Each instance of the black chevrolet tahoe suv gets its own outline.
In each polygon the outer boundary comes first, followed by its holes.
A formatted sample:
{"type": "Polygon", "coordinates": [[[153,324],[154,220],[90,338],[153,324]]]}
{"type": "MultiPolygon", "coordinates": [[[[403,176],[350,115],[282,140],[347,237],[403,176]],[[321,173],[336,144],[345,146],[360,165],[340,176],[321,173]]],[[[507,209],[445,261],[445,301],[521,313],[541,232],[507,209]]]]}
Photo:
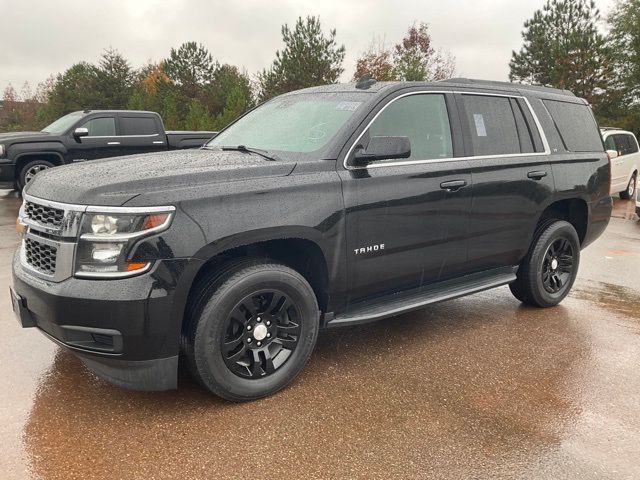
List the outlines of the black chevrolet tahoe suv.
{"type": "Polygon", "coordinates": [[[38,174],[27,186],[19,220],[24,228],[23,241],[13,261],[13,305],[23,327],[34,327],[81,358],[85,365],[99,376],[121,386],[149,390],[176,389],[179,360],[209,391],[236,402],[273,394],[293,380],[309,359],[321,328],[365,323],[506,284],[520,302],[539,307],[555,306],[569,293],[578,271],[580,252],[603,232],[611,216],[610,166],[589,104],[566,91],[459,79],[435,83],[362,83],[311,88],[278,96],[244,115],[202,148],[61,167],[38,174]]]}
{"type": "Polygon", "coordinates": [[[71,113],[60,118],[39,132],[24,132],[0,133],[0,186],[16,188],[22,190],[35,174],[46,169],[75,162],[159,151],[199,147],[215,136],[216,132],[165,132],[161,118],[156,112],[116,110],[105,111],[88,110],[71,113]]]}

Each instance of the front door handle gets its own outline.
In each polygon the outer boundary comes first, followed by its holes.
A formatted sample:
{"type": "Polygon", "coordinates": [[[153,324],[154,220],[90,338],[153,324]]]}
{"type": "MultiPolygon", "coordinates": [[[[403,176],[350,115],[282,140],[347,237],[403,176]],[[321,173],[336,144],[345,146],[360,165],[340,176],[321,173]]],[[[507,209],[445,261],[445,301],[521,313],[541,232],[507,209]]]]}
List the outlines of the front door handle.
{"type": "Polygon", "coordinates": [[[456,191],[467,185],[467,182],[463,180],[452,180],[454,181],[449,181],[443,182],[440,184],[440,188],[446,190],[450,192],[456,191]]]}
{"type": "Polygon", "coordinates": [[[107,145],[112,145],[110,146],[116,145],[120,145],[120,142],[115,141],[113,142],[107,142],[107,145]]]}
{"type": "Polygon", "coordinates": [[[530,171],[532,172],[528,172],[527,177],[531,179],[538,180],[539,180],[547,176],[547,172],[545,171],[530,171]]]}

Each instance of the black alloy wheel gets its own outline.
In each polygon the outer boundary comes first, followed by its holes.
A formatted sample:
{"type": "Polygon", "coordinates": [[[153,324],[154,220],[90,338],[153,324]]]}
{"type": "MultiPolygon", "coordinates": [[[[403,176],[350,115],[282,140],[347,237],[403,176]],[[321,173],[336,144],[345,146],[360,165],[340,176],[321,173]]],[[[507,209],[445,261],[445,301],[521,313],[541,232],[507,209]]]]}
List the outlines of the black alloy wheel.
{"type": "Polygon", "coordinates": [[[181,339],[181,348],[192,375],[209,391],[230,401],[246,401],[261,398],[281,390],[295,378],[310,358],[318,336],[320,321],[320,313],[315,293],[305,277],[288,266],[272,261],[245,258],[230,261],[211,269],[200,281],[190,297],[181,339]]]}
{"type": "Polygon", "coordinates": [[[298,345],[301,332],[301,315],[300,310],[288,295],[280,291],[268,289],[250,294],[240,301],[227,317],[224,328],[224,335],[221,339],[221,351],[225,364],[235,374],[243,378],[257,379],[273,373],[284,365],[298,345]]]}
{"type": "Polygon", "coordinates": [[[557,305],[568,295],[576,278],[579,266],[580,256],[580,240],[575,228],[572,224],[566,221],[557,219],[547,219],[540,222],[534,234],[529,251],[520,264],[515,281],[509,285],[512,294],[519,300],[528,305],[545,308],[557,305]]]}
{"type": "Polygon", "coordinates": [[[570,242],[564,238],[560,238],[551,243],[544,257],[542,271],[542,280],[545,290],[550,293],[555,294],[561,291],[569,282],[573,275],[573,265],[574,253],[573,248],[570,242]]]}

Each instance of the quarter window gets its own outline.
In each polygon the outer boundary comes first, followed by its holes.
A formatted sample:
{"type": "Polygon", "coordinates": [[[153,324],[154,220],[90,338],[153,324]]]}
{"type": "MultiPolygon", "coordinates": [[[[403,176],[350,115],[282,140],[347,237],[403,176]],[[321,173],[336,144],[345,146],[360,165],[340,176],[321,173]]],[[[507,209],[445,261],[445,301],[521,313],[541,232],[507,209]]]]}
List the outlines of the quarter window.
{"type": "Polygon", "coordinates": [[[409,138],[411,149],[411,156],[406,160],[423,160],[443,158],[452,158],[453,151],[450,126],[444,94],[415,94],[400,98],[389,104],[374,121],[360,143],[366,151],[369,139],[373,136],[405,136],[409,138]]]}
{"type": "Polygon", "coordinates": [[[81,127],[87,128],[89,132],[88,136],[116,136],[116,132],[115,117],[101,117],[99,118],[94,118],[84,123],[81,127]]]}
{"type": "Polygon", "coordinates": [[[122,135],[153,135],[159,133],[157,128],[155,119],[148,117],[121,117],[121,123],[122,135]]]}
{"type": "MultiPolygon", "coordinates": [[[[522,152],[516,121],[510,99],[506,97],[500,97],[473,95],[463,95],[462,97],[471,134],[474,155],[478,156],[489,155],[502,155],[517,154],[522,152]]],[[[530,134],[528,140],[522,142],[527,150],[532,151],[530,134]]]]}

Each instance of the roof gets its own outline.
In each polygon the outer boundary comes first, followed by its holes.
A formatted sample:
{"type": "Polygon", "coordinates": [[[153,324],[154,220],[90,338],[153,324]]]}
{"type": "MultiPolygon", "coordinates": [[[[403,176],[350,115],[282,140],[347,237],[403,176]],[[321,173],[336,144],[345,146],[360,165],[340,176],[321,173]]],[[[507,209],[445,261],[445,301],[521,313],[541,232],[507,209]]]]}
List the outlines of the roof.
{"type": "Polygon", "coordinates": [[[403,88],[420,87],[444,87],[466,89],[474,87],[486,90],[506,91],[521,94],[525,92],[538,93],[550,95],[568,96],[578,99],[571,91],[548,87],[522,84],[518,83],[504,82],[462,78],[452,78],[434,82],[415,81],[407,82],[408,81],[377,82],[366,88],[362,89],[356,88],[356,82],[325,85],[303,89],[292,93],[314,93],[361,92],[378,93],[385,90],[394,90],[403,88]]]}
{"type": "Polygon", "coordinates": [[[80,110],[72,113],[83,113],[87,114],[92,113],[100,113],[115,114],[124,112],[128,113],[145,114],[149,114],[158,115],[157,112],[138,110],[110,110],[87,109],[83,110],[80,110]]]}

